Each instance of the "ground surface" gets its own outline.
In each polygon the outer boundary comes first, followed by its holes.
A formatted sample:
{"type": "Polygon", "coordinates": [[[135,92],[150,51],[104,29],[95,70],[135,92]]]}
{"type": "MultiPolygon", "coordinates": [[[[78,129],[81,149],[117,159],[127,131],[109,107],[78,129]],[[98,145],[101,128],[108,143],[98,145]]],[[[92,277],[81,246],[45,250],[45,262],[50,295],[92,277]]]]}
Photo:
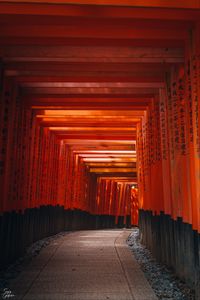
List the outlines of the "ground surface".
{"type": "Polygon", "coordinates": [[[105,299],[116,300],[156,300],[157,298],[154,293],[128,247],[126,241],[131,232],[130,230],[99,230],[97,231],[82,231],[71,233],[61,236],[42,249],[38,256],[31,261],[17,277],[17,278],[11,281],[9,293],[7,292],[8,298],[10,298],[8,294],[14,299],[55,300],[67,299],[68,300],[101,300],[105,299]]]}

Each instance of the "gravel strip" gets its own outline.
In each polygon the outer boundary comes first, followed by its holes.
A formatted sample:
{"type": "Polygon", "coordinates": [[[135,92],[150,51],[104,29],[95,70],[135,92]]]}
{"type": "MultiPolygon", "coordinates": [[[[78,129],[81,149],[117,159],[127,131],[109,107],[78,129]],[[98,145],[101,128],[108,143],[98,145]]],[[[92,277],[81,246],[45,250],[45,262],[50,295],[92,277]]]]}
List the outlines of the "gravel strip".
{"type": "Polygon", "coordinates": [[[15,299],[15,297],[12,293],[9,288],[9,284],[11,280],[15,279],[18,275],[32,259],[38,255],[42,249],[48,245],[52,242],[64,236],[70,232],[62,232],[52,236],[48,237],[38,241],[33,244],[29,247],[28,247],[24,256],[20,258],[14,263],[11,265],[5,270],[0,270],[0,299],[15,299]]]}
{"type": "Polygon", "coordinates": [[[153,257],[149,250],[143,245],[140,243],[139,232],[139,228],[134,228],[127,240],[127,242],[136,259],[140,265],[146,277],[158,298],[164,300],[195,300],[194,292],[189,288],[179,279],[176,276],[167,266],[157,262],[153,257]]]}

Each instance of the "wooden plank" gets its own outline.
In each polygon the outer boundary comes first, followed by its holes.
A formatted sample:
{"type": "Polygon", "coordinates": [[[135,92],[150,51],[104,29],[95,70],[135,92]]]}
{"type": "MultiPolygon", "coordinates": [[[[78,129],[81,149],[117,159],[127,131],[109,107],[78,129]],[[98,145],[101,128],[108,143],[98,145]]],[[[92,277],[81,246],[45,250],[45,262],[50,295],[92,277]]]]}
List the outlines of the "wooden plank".
{"type": "Polygon", "coordinates": [[[66,5],[58,5],[54,4],[48,5],[44,3],[18,3],[9,1],[9,3],[6,3],[7,0],[0,4],[2,5],[0,7],[1,14],[24,15],[34,15],[67,16],[86,17],[91,16],[99,18],[136,18],[147,19],[186,20],[199,20],[199,11],[191,9],[186,10],[174,9],[166,9],[157,8],[157,9],[149,7],[148,9],[140,7],[139,8],[123,7],[107,6],[98,7],[98,10],[95,6],[66,5]]]}

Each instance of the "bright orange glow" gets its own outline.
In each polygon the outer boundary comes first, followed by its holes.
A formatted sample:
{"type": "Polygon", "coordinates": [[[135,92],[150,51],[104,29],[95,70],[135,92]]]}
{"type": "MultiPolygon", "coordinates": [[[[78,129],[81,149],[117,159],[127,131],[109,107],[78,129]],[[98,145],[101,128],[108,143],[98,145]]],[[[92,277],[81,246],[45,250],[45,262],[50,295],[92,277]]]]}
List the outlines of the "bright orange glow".
{"type": "Polygon", "coordinates": [[[101,154],[101,153],[105,154],[109,153],[108,154],[112,153],[117,154],[136,154],[136,151],[120,150],[122,151],[118,150],[93,150],[77,151],[75,149],[74,153],[97,153],[101,154]]]}
{"type": "Polygon", "coordinates": [[[98,158],[99,156],[99,158],[103,157],[107,158],[106,157],[110,158],[108,157],[113,158],[118,157],[127,158],[131,158],[136,157],[136,155],[126,154],[79,154],[80,157],[85,157],[85,158],[89,157],[94,158],[98,158]]]}
{"type": "Polygon", "coordinates": [[[110,158],[106,157],[100,158],[98,157],[94,158],[88,157],[90,158],[83,158],[83,161],[86,162],[122,162],[126,161],[131,162],[135,162],[136,160],[136,158],[129,158],[131,157],[125,158],[117,158],[119,157],[114,158],[110,158]]]}
{"type": "Polygon", "coordinates": [[[122,168],[90,168],[90,172],[95,173],[119,173],[117,172],[122,173],[132,173],[136,172],[136,169],[134,168],[124,168],[120,167],[122,168]]]}
{"type": "Polygon", "coordinates": [[[99,116],[105,119],[108,118],[119,116],[120,116],[125,119],[126,119],[126,116],[132,116],[139,115],[143,116],[143,111],[125,110],[121,111],[117,110],[110,110],[112,111],[104,110],[61,110],[57,109],[59,110],[45,110],[44,113],[45,116],[82,116],[80,117],[88,116],[86,117],[90,116],[91,118],[95,118],[95,116],[99,116]]]}
{"type": "Polygon", "coordinates": [[[128,128],[108,127],[49,127],[49,130],[55,131],[79,131],[77,132],[84,131],[107,131],[107,130],[115,132],[116,131],[125,131],[136,132],[136,128],[128,128]]]}
{"type": "Polygon", "coordinates": [[[92,167],[135,167],[135,164],[132,162],[122,162],[124,163],[118,162],[87,162],[87,163],[85,162],[87,166],[92,167]]]}
{"type": "Polygon", "coordinates": [[[99,139],[93,140],[86,139],[88,140],[81,139],[83,140],[77,139],[63,139],[63,141],[67,144],[74,145],[78,144],[79,145],[96,145],[96,144],[100,146],[103,145],[105,147],[110,144],[119,145],[132,145],[136,143],[136,141],[134,140],[103,140],[99,139]]]}

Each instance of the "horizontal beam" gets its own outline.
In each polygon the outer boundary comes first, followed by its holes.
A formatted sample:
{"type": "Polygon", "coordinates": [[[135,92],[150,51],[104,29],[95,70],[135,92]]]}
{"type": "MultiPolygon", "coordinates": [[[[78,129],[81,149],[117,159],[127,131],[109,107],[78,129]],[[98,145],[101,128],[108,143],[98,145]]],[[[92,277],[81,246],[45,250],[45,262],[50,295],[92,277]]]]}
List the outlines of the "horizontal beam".
{"type": "Polygon", "coordinates": [[[80,127],[85,127],[88,125],[94,129],[99,128],[105,127],[109,130],[114,127],[114,128],[118,128],[120,131],[120,128],[125,128],[128,126],[132,128],[133,128],[137,127],[134,125],[135,123],[140,121],[140,119],[136,119],[133,121],[120,124],[122,122],[120,121],[117,123],[114,121],[107,122],[103,122],[99,120],[96,121],[96,123],[90,123],[82,121],[78,119],[76,120],[78,121],[69,122],[65,122],[61,120],[56,121],[58,122],[52,121],[48,122],[44,121],[41,121],[40,124],[43,127],[54,127],[58,126],[58,127],[62,126],[69,127],[71,126],[72,128],[77,126],[80,127]]]}
{"type": "Polygon", "coordinates": [[[71,109],[73,110],[58,110],[60,109],[54,110],[48,110],[48,109],[43,111],[42,117],[45,116],[47,117],[60,116],[71,118],[71,119],[79,117],[82,119],[87,118],[94,119],[98,117],[98,118],[107,119],[113,117],[114,119],[117,117],[124,119],[127,117],[132,118],[136,115],[136,117],[138,113],[137,109],[136,111],[134,110],[132,111],[124,109],[125,110],[120,111],[113,109],[112,111],[108,110],[95,110],[97,109],[89,110],[84,110],[78,111],[71,109]]]}
{"type": "Polygon", "coordinates": [[[132,144],[128,145],[123,144],[123,143],[120,145],[107,143],[103,144],[100,143],[95,145],[96,144],[91,145],[93,144],[87,145],[86,143],[85,146],[82,144],[77,144],[71,145],[73,144],[68,144],[68,145],[72,151],[77,150],[87,150],[91,149],[96,150],[130,150],[135,150],[135,145],[133,141],[132,144]]]}
{"type": "Polygon", "coordinates": [[[136,151],[131,150],[127,151],[115,150],[89,150],[81,151],[83,150],[78,150],[76,151],[72,151],[75,153],[80,154],[78,153],[83,154],[91,154],[89,153],[94,154],[124,154],[135,155],[136,153],[136,151]]]}
{"type": "MultiPolygon", "coordinates": [[[[45,77],[55,77],[55,75],[61,77],[67,77],[71,81],[78,81],[83,82],[83,80],[79,80],[84,77],[90,82],[94,81],[98,82],[100,77],[101,82],[106,81],[105,77],[106,78],[116,80],[118,77],[120,83],[120,78],[125,79],[126,78],[132,82],[131,78],[144,78],[144,83],[152,80],[149,78],[160,78],[154,82],[158,82],[163,81],[165,72],[169,72],[170,70],[171,64],[155,62],[148,63],[142,62],[138,63],[128,62],[121,63],[113,62],[94,62],[96,63],[88,62],[79,62],[75,63],[57,62],[58,61],[52,62],[45,61],[41,62],[4,62],[5,75],[9,76],[22,77],[43,77],[43,82],[45,77]]],[[[28,82],[28,78],[27,78],[25,82],[28,82]]]]}
{"type": "Polygon", "coordinates": [[[2,25],[7,26],[11,24],[16,25],[24,26],[26,25],[31,26],[38,25],[36,26],[51,25],[58,26],[62,25],[67,26],[76,26],[78,22],[81,23],[81,26],[84,27],[94,26],[96,24],[100,24],[102,21],[104,26],[114,26],[118,27],[120,26],[138,29],[138,28],[143,29],[149,28],[150,29],[154,29],[159,27],[159,29],[180,29],[184,30],[190,28],[193,22],[186,20],[173,20],[169,21],[164,19],[147,19],[149,18],[141,19],[139,16],[134,18],[126,18],[120,17],[116,18],[108,17],[107,18],[102,16],[94,18],[93,16],[87,16],[83,18],[78,16],[68,16],[67,18],[64,16],[51,16],[43,15],[42,17],[38,15],[23,15],[16,15],[8,14],[6,15],[1,15],[0,21],[2,25]]]}
{"type": "Polygon", "coordinates": [[[80,153],[77,155],[81,158],[112,158],[110,159],[115,158],[132,158],[136,157],[136,153],[132,154],[113,154],[115,153],[108,154],[104,153],[106,154],[90,154],[92,153],[88,154],[80,153]]]}
{"type": "Polygon", "coordinates": [[[90,168],[89,171],[91,173],[102,173],[100,174],[107,173],[136,173],[136,169],[134,168],[90,168]]]}
{"type": "Polygon", "coordinates": [[[0,38],[26,38],[24,37],[33,38],[52,38],[52,45],[53,43],[53,38],[89,38],[122,39],[145,39],[149,40],[153,39],[164,40],[172,39],[186,40],[188,37],[188,33],[186,29],[177,29],[175,28],[171,29],[161,28],[157,26],[157,28],[142,28],[138,26],[138,28],[127,25],[123,25],[117,26],[114,24],[107,25],[107,24],[97,22],[93,22],[93,26],[90,24],[84,24],[81,26],[79,25],[83,23],[79,20],[77,20],[77,23],[73,25],[32,25],[27,24],[27,26],[15,24],[3,25],[0,29],[0,38]]]}
{"type": "Polygon", "coordinates": [[[114,182],[127,182],[129,184],[137,184],[136,178],[134,179],[133,179],[129,177],[123,176],[119,177],[115,176],[114,177],[110,176],[108,179],[108,176],[99,176],[99,179],[104,180],[104,179],[108,180],[112,180],[114,182]]]}
{"type": "MultiPolygon", "coordinates": [[[[181,20],[200,20],[200,14],[199,10],[195,10],[191,9],[185,10],[165,8],[166,9],[160,8],[130,7],[134,3],[130,0],[123,1],[123,6],[118,7],[114,6],[105,6],[108,0],[104,0],[104,6],[96,8],[95,6],[83,5],[57,5],[52,3],[50,4],[44,3],[46,0],[41,3],[26,3],[32,0],[24,0],[19,3],[18,0],[9,1],[11,0],[6,0],[2,3],[0,3],[0,9],[1,15],[26,15],[57,16],[64,16],[83,17],[104,18],[138,18],[142,19],[181,20]],[[129,1],[129,7],[125,7],[126,1],[129,1]]],[[[170,6],[180,6],[184,7],[183,4],[187,7],[195,8],[190,4],[191,2],[178,0],[180,1],[170,2],[170,6]]],[[[163,6],[169,6],[169,2],[163,2],[163,6]]],[[[146,2],[142,1],[144,6],[148,6],[146,2]]],[[[35,0],[31,2],[40,2],[40,0],[35,0]]],[[[160,1],[159,3],[160,7],[162,5],[160,1]]],[[[154,2],[151,1],[152,7],[154,2]]],[[[52,1],[53,0],[48,0],[48,2],[52,1]]],[[[192,0],[193,4],[195,0],[192,0]]],[[[196,1],[196,5],[198,5],[196,1]]]]}
{"type": "Polygon", "coordinates": [[[80,88],[89,89],[95,88],[93,89],[100,88],[114,88],[118,89],[129,88],[161,88],[165,86],[164,82],[147,82],[149,81],[143,82],[76,82],[46,82],[41,82],[37,81],[39,82],[21,82],[20,86],[23,88],[74,88],[82,89],[80,88]]]}
{"type": "Polygon", "coordinates": [[[105,134],[109,134],[109,133],[113,132],[113,134],[126,133],[131,133],[136,132],[136,128],[135,126],[129,127],[121,127],[123,128],[117,127],[101,127],[103,126],[97,127],[86,127],[66,126],[62,127],[56,126],[58,127],[49,127],[50,132],[51,131],[62,132],[62,131],[68,133],[69,131],[70,135],[72,133],[76,133],[76,132],[80,133],[101,132],[105,132],[105,134]]]}
{"type": "Polygon", "coordinates": [[[119,159],[119,157],[111,158],[94,158],[88,157],[90,158],[85,158],[81,159],[87,164],[88,163],[127,163],[136,162],[136,158],[129,158],[123,157],[125,158],[120,157],[119,159]]]}
{"type": "Polygon", "coordinates": [[[184,58],[184,53],[182,48],[170,48],[148,47],[121,47],[119,46],[116,50],[116,47],[83,47],[49,46],[40,46],[32,47],[23,45],[25,46],[4,47],[2,45],[0,48],[0,56],[9,61],[22,61],[26,59],[29,61],[33,60],[42,59],[51,59],[55,61],[58,59],[74,59],[75,61],[84,62],[84,59],[98,60],[105,59],[107,62],[115,60],[132,59],[139,59],[143,58],[150,59],[179,59],[184,58]]]}
{"type": "MultiPolygon", "coordinates": [[[[83,104],[75,105],[67,105],[64,103],[58,103],[58,106],[53,106],[48,104],[44,105],[43,103],[39,103],[35,105],[33,105],[31,104],[31,108],[35,110],[42,109],[46,110],[49,109],[55,110],[56,109],[71,110],[75,110],[80,111],[84,109],[87,109],[88,111],[92,111],[95,109],[102,110],[108,110],[113,111],[113,110],[117,111],[130,110],[146,110],[148,105],[149,104],[143,105],[145,104],[137,105],[139,104],[129,105],[126,103],[122,104],[110,105],[108,104],[106,108],[105,105],[106,104],[100,104],[86,105],[84,106],[83,104]]],[[[26,104],[28,106],[30,106],[27,102],[26,104]]]]}
{"type": "Polygon", "coordinates": [[[57,75],[51,76],[16,76],[15,80],[20,84],[21,83],[29,83],[42,82],[40,83],[46,82],[50,83],[55,82],[61,82],[59,83],[65,82],[72,83],[77,82],[82,83],[89,82],[94,83],[98,82],[101,83],[105,82],[110,83],[114,83],[121,82],[119,83],[130,82],[135,82],[133,83],[142,82],[148,82],[148,83],[152,82],[157,83],[162,82],[165,80],[164,73],[162,77],[162,74],[155,76],[154,75],[149,73],[149,74],[144,73],[142,76],[142,74],[138,74],[138,76],[133,76],[131,75],[127,77],[120,75],[122,76],[109,76],[109,74],[106,74],[108,75],[103,77],[97,76],[99,77],[88,76],[90,77],[84,76],[72,76],[61,76],[57,75]]]}
{"type": "MultiPolygon", "coordinates": [[[[55,111],[54,116],[59,116],[59,111],[67,110],[71,106],[82,106],[87,108],[87,106],[92,107],[99,106],[99,107],[103,106],[102,109],[106,111],[106,108],[111,106],[114,109],[121,106],[126,107],[134,106],[134,111],[132,115],[138,116],[143,114],[143,111],[148,105],[152,100],[153,97],[147,94],[121,95],[117,94],[117,95],[102,95],[84,94],[80,94],[75,97],[75,95],[69,95],[63,94],[55,95],[45,94],[41,95],[37,95],[25,95],[21,96],[21,100],[25,106],[31,106],[36,109],[37,105],[39,110],[51,110],[55,111]],[[63,108],[58,108],[63,105],[63,108]],[[66,105],[66,109],[64,108],[66,105]]],[[[41,117],[45,117],[44,115],[40,114],[41,117]]],[[[105,111],[102,115],[106,115],[105,111]]],[[[96,108],[99,110],[102,108],[96,108]]]]}
{"type": "Polygon", "coordinates": [[[102,173],[100,172],[96,172],[91,174],[95,174],[99,177],[124,177],[122,178],[126,177],[126,178],[128,177],[132,179],[133,180],[137,180],[137,175],[136,171],[135,173],[130,172],[132,173],[122,172],[106,172],[108,173],[104,172],[102,173]]]}
{"type": "Polygon", "coordinates": [[[40,37],[35,38],[31,37],[32,38],[26,37],[14,37],[10,38],[5,37],[2,39],[0,39],[0,45],[6,46],[10,45],[14,46],[27,44],[25,45],[36,46],[46,45],[52,46],[52,44],[55,46],[94,46],[115,46],[119,47],[119,45],[122,47],[152,47],[155,45],[158,47],[173,47],[175,48],[180,47],[184,47],[185,41],[182,39],[176,38],[178,39],[147,39],[143,38],[133,39],[120,39],[114,38],[116,39],[100,38],[53,38],[53,43],[51,37],[47,38],[48,37],[40,37]]]}
{"type": "Polygon", "coordinates": [[[136,141],[134,140],[116,140],[102,139],[101,138],[97,139],[86,140],[80,139],[63,139],[63,141],[64,143],[74,147],[76,146],[79,147],[92,147],[93,150],[95,146],[101,147],[105,149],[106,147],[110,145],[111,146],[121,147],[122,146],[133,147],[133,145],[135,146],[136,141]]]}
{"type": "Polygon", "coordinates": [[[123,162],[125,163],[117,162],[110,163],[108,162],[109,163],[103,162],[91,162],[89,163],[90,162],[86,163],[85,164],[90,167],[96,167],[94,168],[99,167],[99,168],[104,167],[110,167],[114,168],[115,167],[130,167],[135,168],[136,166],[136,164],[132,162],[123,162]]]}
{"type": "MultiPolygon", "coordinates": [[[[109,62],[99,63],[77,62],[70,63],[56,62],[51,62],[46,61],[38,63],[32,62],[5,62],[4,65],[6,70],[12,69],[15,70],[29,70],[33,71],[35,70],[39,71],[39,70],[43,71],[48,70],[48,71],[52,70],[65,71],[67,70],[69,72],[69,76],[73,76],[73,72],[79,72],[77,73],[85,72],[87,75],[87,72],[99,72],[99,75],[106,71],[111,73],[114,72],[118,72],[117,75],[129,72],[132,76],[139,74],[145,75],[143,74],[148,73],[154,76],[154,74],[162,72],[166,70],[170,70],[170,66],[166,64],[162,64],[154,62],[150,63],[119,63],[109,62]]],[[[93,75],[95,73],[90,73],[93,75]]],[[[55,76],[55,73],[52,75],[55,76]]]]}
{"type": "Polygon", "coordinates": [[[3,57],[2,61],[6,63],[11,62],[33,62],[37,63],[46,62],[52,63],[53,62],[74,63],[74,62],[87,63],[107,63],[105,62],[112,63],[156,63],[177,64],[185,62],[183,57],[153,57],[142,57],[142,56],[138,58],[127,58],[129,57],[118,58],[112,57],[114,58],[103,58],[105,57],[99,58],[91,58],[93,57],[87,58],[81,58],[83,57],[75,58],[74,57],[68,58],[56,58],[52,57],[52,58],[45,57],[41,58],[35,57],[28,58],[20,57],[5,58],[3,57]]]}
{"type": "Polygon", "coordinates": [[[75,134],[71,135],[69,134],[55,133],[58,139],[63,140],[74,139],[78,139],[82,140],[84,139],[87,144],[87,140],[123,140],[127,140],[132,141],[136,140],[136,136],[135,134],[129,135],[117,135],[94,134],[85,134],[84,136],[82,135],[75,134]]]}
{"type": "MultiPolygon", "coordinates": [[[[72,0],[43,0],[43,3],[52,4],[68,4],[73,3],[71,4],[86,5],[106,5],[111,6],[109,5],[119,6],[140,7],[154,7],[159,8],[157,7],[170,8],[186,8],[199,9],[200,7],[200,3],[194,0],[190,0],[190,3],[186,0],[177,0],[174,2],[163,1],[159,1],[151,0],[151,2],[150,3],[144,0],[140,0],[135,2],[134,4],[132,0],[72,0]]],[[[25,2],[26,3],[39,3],[42,1],[40,0],[20,0],[21,3],[25,2]]],[[[11,2],[10,0],[4,0],[4,2],[11,2]]],[[[19,2],[18,0],[12,0],[12,2],[19,2]]]]}
{"type": "Polygon", "coordinates": [[[38,95],[46,94],[59,95],[57,94],[66,95],[84,95],[82,94],[89,95],[99,95],[117,95],[139,95],[137,94],[146,95],[144,94],[151,95],[158,94],[159,92],[159,88],[157,87],[153,88],[149,87],[145,88],[141,87],[131,88],[89,88],[91,87],[83,88],[68,88],[62,87],[56,88],[52,87],[46,88],[28,88],[24,87],[21,91],[22,95],[26,95],[33,94],[31,95],[40,94],[38,95]]]}

